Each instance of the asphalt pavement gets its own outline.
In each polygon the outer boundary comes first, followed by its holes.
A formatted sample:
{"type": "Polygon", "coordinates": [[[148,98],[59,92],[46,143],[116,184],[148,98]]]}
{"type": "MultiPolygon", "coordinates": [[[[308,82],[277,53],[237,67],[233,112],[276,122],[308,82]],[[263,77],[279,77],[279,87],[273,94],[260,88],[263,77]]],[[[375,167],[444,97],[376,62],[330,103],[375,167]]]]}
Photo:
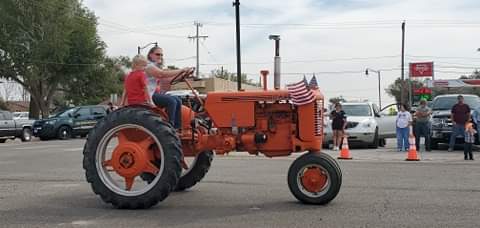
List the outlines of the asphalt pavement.
{"type": "MultiPolygon", "coordinates": [[[[85,179],[82,167],[82,154],[84,139],[75,139],[66,141],[37,141],[25,143],[9,141],[0,145],[0,227],[478,227],[480,223],[480,161],[463,161],[463,151],[448,152],[444,151],[420,152],[421,162],[405,162],[406,153],[400,153],[390,147],[378,149],[351,149],[353,160],[339,161],[343,174],[343,183],[339,195],[327,206],[304,205],[298,202],[289,191],[286,180],[288,167],[298,155],[271,159],[261,156],[252,156],[245,153],[232,153],[226,156],[216,156],[209,173],[201,183],[186,192],[173,193],[165,200],[149,210],[118,210],[103,202],[92,191],[85,179]]],[[[338,151],[325,150],[327,154],[338,156],[338,151]]]]}

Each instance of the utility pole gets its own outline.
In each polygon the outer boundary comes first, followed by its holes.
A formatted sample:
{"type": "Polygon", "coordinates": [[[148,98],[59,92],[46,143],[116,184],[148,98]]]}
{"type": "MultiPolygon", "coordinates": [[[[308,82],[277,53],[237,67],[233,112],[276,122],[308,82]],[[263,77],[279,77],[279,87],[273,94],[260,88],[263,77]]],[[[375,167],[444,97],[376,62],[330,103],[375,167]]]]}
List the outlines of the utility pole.
{"type": "Polygon", "coordinates": [[[402,41],[401,66],[401,87],[401,94],[400,103],[405,104],[404,95],[404,89],[405,85],[404,80],[405,79],[404,74],[404,68],[405,44],[405,21],[403,21],[402,24],[401,29],[402,27],[402,41]]]}
{"type": "Polygon", "coordinates": [[[201,38],[205,39],[209,37],[205,35],[199,35],[199,27],[201,27],[204,25],[195,20],[194,24],[196,27],[196,35],[194,36],[190,36],[187,38],[191,39],[195,39],[196,41],[196,77],[199,78],[199,43],[199,39],[201,38]]]}
{"type": "Polygon", "coordinates": [[[241,91],[241,62],[240,43],[240,11],[239,6],[240,8],[240,4],[239,0],[235,0],[235,1],[233,4],[234,8],[235,6],[236,25],[236,42],[237,62],[237,87],[238,91],[241,91]]]}

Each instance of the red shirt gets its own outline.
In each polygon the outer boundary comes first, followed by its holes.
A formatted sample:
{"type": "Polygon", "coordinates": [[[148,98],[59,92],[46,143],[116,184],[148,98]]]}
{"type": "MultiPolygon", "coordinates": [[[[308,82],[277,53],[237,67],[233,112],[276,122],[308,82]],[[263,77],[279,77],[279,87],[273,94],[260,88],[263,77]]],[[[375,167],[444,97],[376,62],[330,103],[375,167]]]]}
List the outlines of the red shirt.
{"type": "Polygon", "coordinates": [[[463,125],[467,122],[468,118],[467,120],[468,115],[470,112],[471,111],[468,105],[464,103],[462,104],[458,104],[458,103],[454,105],[451,111],[451,112],[453,115],[453,120],[459,125],[463,125]]]}
{"type": "Polygon", "coordinates": [[[146,76],[144,72],[145,71],[133,71],[128,74],[125,80],[124,86],[126,93],[127,97],[127,101],[129,105],[136,104],[140,104],[147,103],[148,101],[148,95],[145,90],[145,89],[147,85],[146,80],[146,76]]]}

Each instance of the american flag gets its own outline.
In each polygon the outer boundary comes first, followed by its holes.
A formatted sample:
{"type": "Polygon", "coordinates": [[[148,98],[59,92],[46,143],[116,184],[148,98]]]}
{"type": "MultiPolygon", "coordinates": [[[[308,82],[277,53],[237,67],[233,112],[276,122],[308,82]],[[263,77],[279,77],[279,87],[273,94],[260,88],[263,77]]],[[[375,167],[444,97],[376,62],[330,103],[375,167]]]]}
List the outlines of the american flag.
{"type": "Polygon", "coordinates": [[[311,89],[318,89],[318,85],[317,80],[315,74],[313,74],[313,76],[310,81],[308,87],[311,89]]]}
{"type": "Polygon", "coordinates": [[[315,95],[312,90],[308,89],[308,84],[306,78],[304,77],[301,81],[296,83],[287,85],[287,89],[294,105],[304,105],[313,102],[315,99],[315,95]]]}

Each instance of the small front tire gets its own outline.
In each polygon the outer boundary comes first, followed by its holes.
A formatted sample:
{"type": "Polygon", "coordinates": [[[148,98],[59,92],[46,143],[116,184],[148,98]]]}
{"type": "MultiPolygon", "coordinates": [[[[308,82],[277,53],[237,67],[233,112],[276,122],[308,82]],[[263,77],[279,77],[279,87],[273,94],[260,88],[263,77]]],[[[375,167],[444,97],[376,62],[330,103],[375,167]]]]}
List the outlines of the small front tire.
{"type": "Polygon", "coordinates": [[[192,187],[203,179],[208,171],[211,165],[214,155],[213,151],[206,151],[199,153],[193,162],[190,166],[188,170],[184,170],[182,174],[176,187],[175,191],[182,191],[192,187]]]}
{"type": "Polygon", "coordinates": [[[290,167],[288,173],[288,186],[293,195],[300,201],[307,204],[312,204],[323,205],[328,203],[336,197],[340,189],[342,181],[342,175],[339,167],[332,157],[324,153],[315,153],[311,152],[301,156],[294,161],[290,167]]]}

